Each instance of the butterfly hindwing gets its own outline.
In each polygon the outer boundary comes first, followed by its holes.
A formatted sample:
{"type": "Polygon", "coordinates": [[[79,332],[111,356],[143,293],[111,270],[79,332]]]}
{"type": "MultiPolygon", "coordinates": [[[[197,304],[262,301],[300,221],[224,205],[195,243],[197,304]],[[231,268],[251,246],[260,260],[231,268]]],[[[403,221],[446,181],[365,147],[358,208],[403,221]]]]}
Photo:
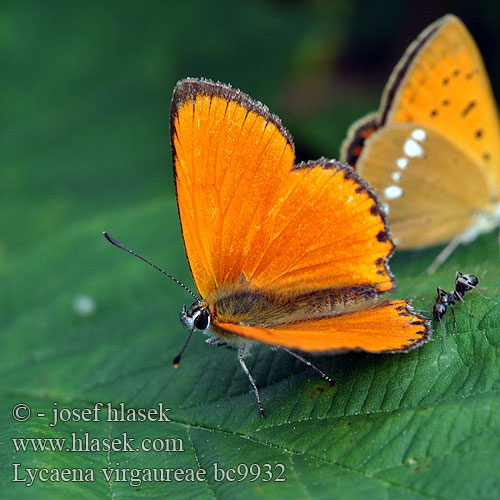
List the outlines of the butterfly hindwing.
{"type": "Polygon", "coordinates": [[[371,184],[380,195],[382,201],[388,204],[392,230],[399,248],[417,248],[448,241],[465,230],[474,223],[475,218],[487,204],[491,195],[487,177],[484,171],[453,143],[431,128],[417,126],[413,124],[399,124],[385,127],[376,132],[366,141],[364,160],[359,167],[360,174],[369,176],[371,184]],[[465,179],[473,179],[473,182],[464,182],[465,179]]]}
{"type": "Polygon", "coordinates": [[[312,353],[330,353],[348,350],[362,350],[372,352],[408,351],[429,339],[430,329],[427,322],[414,314],[410,305],[405,300],[394,300],[371,308],[339,316],[329,317],[267,328],[222,323],[217,326],[229,333],[243,337],[247,339],[312,353]]]}

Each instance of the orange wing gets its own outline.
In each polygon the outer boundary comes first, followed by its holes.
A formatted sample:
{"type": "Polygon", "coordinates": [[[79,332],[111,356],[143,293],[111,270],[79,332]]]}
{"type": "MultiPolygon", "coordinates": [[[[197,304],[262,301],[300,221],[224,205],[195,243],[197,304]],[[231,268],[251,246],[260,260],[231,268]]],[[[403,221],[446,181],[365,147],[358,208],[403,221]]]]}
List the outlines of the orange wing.
{"type": "Polygon", "coordinates": [[[488,172],[496,194],[498,189],[500,157],[500,123],[497,109],[490,83],[481,55],[472,37],[462,22],[454,15],[447,15],[430,25],[407,50],[401,61],[397,65],[385,89],[379,113],[381,125],[411,122],[431,127],[455,144],[478,164],[488,172]]]}
{"type": "Polygon", "coordinates": [[[386,261],[393,248],[378,201],[364,182],[348,167],[333,161],[323,160],[298,165],[283,179],[272,208],[259,227],[250,226],[247,247],[242,265],[244,273],[250,283],[263,288],[276,287],[282,292],[329,287],[345,287],[370,284],[375,285],[380,292],[389,290],[394,286],[386,268],[386,261]]]}
{"type": "Polygon", "coordinates": [[[378,113],[369,115],[352,126],[342,146],[342,156],[355,164],[358,171],[374,188],[389,208],[389,221],[398,248],[420,248],[456,240],[460,236],[466,241],[498,224],[500,185],[500,123],[497,109],[483,61],[474,41],[462,22],[453,15],[446,15],[426,28],[410,46],[394,70],[385,88],[378,113]],[[424,138],[417,145],[418,137],[424,138]]]}
{"type": "Polygon", "coordinates": [[[385,218],[375,195],[351,168],[340,163],[326,160],[293,166],[294,158],[292,139],[277,117],[264,106],[228,86],[204,80],[189,80],[179,82],[174,92],[171,115],[171,134],[179,211],[186,251],[198,290],[203,297],[209,296],[222,286],[243,280],[253,286],[285,292],[319,288],[371,285],[381,292],[390,290],[393,285],[386,263],[393,249],[385,218]]]}
{"type": "Polygon", "coordinates": [[[352,125],[341,149],[341,158],[356,164],[361,153],[360,166],[364,159],[358,143],[360,125],[372,120],[373,129],[397,123],[412,123],[433,128],[464,151],[487,172],[491,179],[492,191],[498,194],[500,171],[500,123],[497,109],[490,83],[481,55],[472,37],[462,22],[454,15],[446,15],[427,27],[409,47],[393,71],[385,88],[377,116],[371,114],[352,125]],[[357,147],[357,155],[350,154],[357,147]]]}
{"type": "Polygon", "coordinates": [[[284,347],[312,353],[328,353],[346,350],[361,350],[375,352],[408,351],[428,340],[430,336],[430,328],[428,322],[415,315],[406,300],[396,300],[381,304],[374,308],[337,316],[280,326],[270,329],[224,323],[218,323],[217,327],[239,336],[271,345],[284,347]]]}
{"type": "Polygon", "coordinates": [[[243,269],[232,270],[233,265],[243,259],[243,244],[247,239],[248,228],[260,224],[266,215],[284,176],[291,170],[295,159],[292,139],[277,117],[269,112],[268,108],[259,102],[251,100],[247,95],[226,85],[204,80],[187,79],[179,82],[174,91],[171,109],[171,136],[178,206],[186,252],[197,288],[202,296],[226,281],[239,278],[243,269]]]}

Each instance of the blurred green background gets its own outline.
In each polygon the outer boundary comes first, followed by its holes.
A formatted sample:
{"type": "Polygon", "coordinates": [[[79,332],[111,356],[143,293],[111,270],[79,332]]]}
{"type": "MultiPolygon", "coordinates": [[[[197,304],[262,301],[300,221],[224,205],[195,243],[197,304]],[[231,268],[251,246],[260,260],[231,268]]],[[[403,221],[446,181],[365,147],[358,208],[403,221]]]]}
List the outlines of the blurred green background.
{"type": "MultiPolygon", "coordinates": [[[[407,397],[413,406],[441,401],[446,391],[461,398],[469,382],[459,382],[464,366],[441,360],[441,339],[409,355],[379,357],[355,354],[324,361],[322,366],[342,382],[335,403],[318,399],[324,388],[300,363],[269,350],[260,350],[250,364],[261,388],[270,417],[261,423],[247,382],[231,352],[208,351],[199,335],[192,343],[178,371],[170,364],[186,336],[177,314],[192,298],[170,281],[111,246],[101,237],[104,230],[193,287],[180,236],[173,186],[169,137],[170,96],[177,81],[185,77],[204,77],[232,84],[270,107],[294,136],[298,160],[336,156],[350,122],[377,108],[381,92],[392,69],[408,45],[424,27],[449,11],[461,17],[482,50],[496,96],[500,95],[500,36],[497,6],[493,2],[305,1],[205,2],[141,1],[40,1],[0,2],[0,277],[2,285],[0,312],[1,484],[21,499],[36,491],[39,498],[113,498],[139,491],[98,482],[89,489],[44,484],[39,491],[11,484],[12,460],[59,467],[71,461],[60,454],[12,454],[11,436],[53,436],[45,421],[16,425],[8,412],[20,400],[48,412],[53,401],[86,407],[96,401],[124,402],[133,407],[148,407],[163,400],[172,406],[182,437],[199,447],[215,434],[203,434],[201,429],[225,429],[224,441],[210,444],[195,458],[203,463],[230,457],[237,465],[240,451],[253,459],[291,460],[289,445],[296,454],[296,476],[315,479],[306,487],[319,499],[325,491],[337,498],[395,498],[407,492],[415,477],[401,478],[402,489],[386,490],[397,475],[387,464],[412,464],[419,451],[388,455],[384,432],[366,442],[386,447],[383,457],[377,450],[352,452],[353,429],[378,429],[377,424],[340,416],[381,412],[381,421],[397,436],[403,427],[384,420],[393,410],[397,422],[407,397]],[[317,422],[340,442],[308,455],[308,420],[328,416],[317,422]],[[420,384],[436,368],[433,386],[407,392],[402,380],[412,380],[419,367],[422,375],[415,383],[420,384]],[[395,388],[394,398],[360,396],[375,383],[374,395],[387,386],[395,388]],[[306,427],[281,428],[284,420],[302,423],[306,427]],[[456,390],[439,382],[453,375],[456,390]],[[259,434],[263,425],[275,433],[259,434]],[[192,424],[197,431],[185,437],[192,424]],[[418,365],[421,355],[429,365],[418,365]]],[[[451,288],[455,269],[477,273],[487,286],[498,286],[498,265],[495,235],[489,235],[457,253],[432,279],[422,273],[437,251],[427,252],[410,261],[406,253],[393,260],[399,283],[398,296],[416,297],[418,307],[431,307],[437,285],[451,288]]],[[[495,498],[500,482],[482,478],[498,453],[481,457],[471,455],[469,471],[477,473],[472,492],[464,488],[468,475],[445,460],[434,470],[443,483],[436,486],[416,485],[413,498],[495,498]],[[485,495],[476,495],[485,484],[492,486],[485,495]]],[[[448,334],[449,352],[477,353],[476,369],[490,362],[484,385],[498,389],[498,322],[484,319],[490,304],[475,297],[469,300],[480,310],[484,328],[494,325],[497,337],[471,341],[469,336],[448,334]]],[[[176,490],[176,498],[238,498],[234,491],[194,489],[187,495],[183,484],[176,490]]],[[[497,420],[484,442],[476,445],[483,452],[500,432],[497,420]]],[[[446,456],[447,450],[432,451],[433,433],[421,437],[428,444],[429,456],[446,456]]],[[[459,330],[470,332],[473,319],[459,313],[459,330]]],[[[265,490],[272,498],[281,498],[279,491],[297,495],[297,486],[291,481],[289,490],[265,490]]],[[[144,467],[159,459],[141,456],[130,463],[144,467]]],[[[244,489],[242,498],[260,498],[261,491],[244,489]]],[[[493,404],[487,400],[469,406],[493,411],[493,404]]],[[[94,425],[89,431],[106,436],[111,430],[94,425]]],[[[146,485],[146,493],[153,498],[161,486],[146,485]]],[[[467,409],[450,406],[450,415],[467,409]]],[[[483,387],[479,374],[473,390],[483,387]]],[[[107,463],[109,456],[100,456],[95,462],[107,463]]],[[[317,433],[311,440],[320,443],[324,439],[317,433]]],[[[69,425],[60,435],[75,430],[69,425]]]]}
{"type": "MultiPolygon", "coordinates": [[[[44,238],[92,216],[150,201],[173,197],[168,129],[169,100],[176,81],[187,76],[205,77],[232,84],[271,107],[295,137],[298,158],[338,157],[338,147],[351,121],[376,108],[385,80],[408,44],[429,23],[448,11],[461,17],[472,32],[482,51],[497,95],[500,84],[498,18],[490,8],[481,8],[481,2],[406,2],[318,1],[240,2],[236,6],[223,2],[114,1],[104,2],[1,2],[0,11],[1,110],[0,133],[2,156],[0,187],[1,266],[8,266],[9,259],[34,245],[43,245],[44,238]]],[[[157,226],[159,236],[166,221],[150,221],[157,226]]]]}

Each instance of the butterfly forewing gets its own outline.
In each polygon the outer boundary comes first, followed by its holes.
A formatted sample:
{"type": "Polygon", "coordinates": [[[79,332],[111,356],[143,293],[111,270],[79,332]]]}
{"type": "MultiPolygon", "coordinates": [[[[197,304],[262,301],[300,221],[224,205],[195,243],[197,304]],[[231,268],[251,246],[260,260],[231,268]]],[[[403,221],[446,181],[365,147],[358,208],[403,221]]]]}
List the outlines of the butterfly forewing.
{"type": "Polygon", "coordinates": [[[271,114],[265,106],[249,99],[246,95],[227,86],[203,80],[184,80],[178,84],[174,92],[171,115],[171,137],[174,160],[178,205],[184,241],[188,258],[196,285],[203,297],[224,282],[237,280],[243,271],[234,267],[243,260],[249,226],[260,226],[269,209],[282,179],[292,168],[294,161],[293,147],[290,136],[283,128],[278,118],[271,114]]]}
{"type": "Polygon", "coordinates": [[[172,116],[172,136],[179,210],[186,249],[197,287],[204,298],[224,285],[244,280],[254,286],[290,290],[366,284],[376,284],[381,291],[390,290],[393,285],[385,264],[393,248],[378,201],[371,191],[350,168],[333,161],[326,160],[293,167],[293,148],[291,139],[279,121],[265,107],[232,88],[209,82],[187,80],[179,84],[175,92],[172,116]]]}

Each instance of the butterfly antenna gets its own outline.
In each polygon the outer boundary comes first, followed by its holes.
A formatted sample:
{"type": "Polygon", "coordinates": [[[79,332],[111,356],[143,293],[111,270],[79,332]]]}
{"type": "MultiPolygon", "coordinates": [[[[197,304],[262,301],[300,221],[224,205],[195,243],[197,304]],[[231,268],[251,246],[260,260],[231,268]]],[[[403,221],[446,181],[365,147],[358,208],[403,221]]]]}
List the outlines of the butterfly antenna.
{"type": "Polygon", "coordinates": [[[140,259],[162,273],[174,281],[188,292],[200,303],[200,300],[188,287],[178,280],[173,276],[152,263],[146,259],[123,245],[110,236],[107,232],[104,231],[103,234],[106,239],[112,244],[117,247],[131,254],[140,259]]]}
{"type": "Polygon", "coordinates": [[[173,363],[174,368],[177,368],[184,353],[189,343],[195,328],[194,327],[191,329],[187,339],[180,353],[174,358],[173,363]]]}

